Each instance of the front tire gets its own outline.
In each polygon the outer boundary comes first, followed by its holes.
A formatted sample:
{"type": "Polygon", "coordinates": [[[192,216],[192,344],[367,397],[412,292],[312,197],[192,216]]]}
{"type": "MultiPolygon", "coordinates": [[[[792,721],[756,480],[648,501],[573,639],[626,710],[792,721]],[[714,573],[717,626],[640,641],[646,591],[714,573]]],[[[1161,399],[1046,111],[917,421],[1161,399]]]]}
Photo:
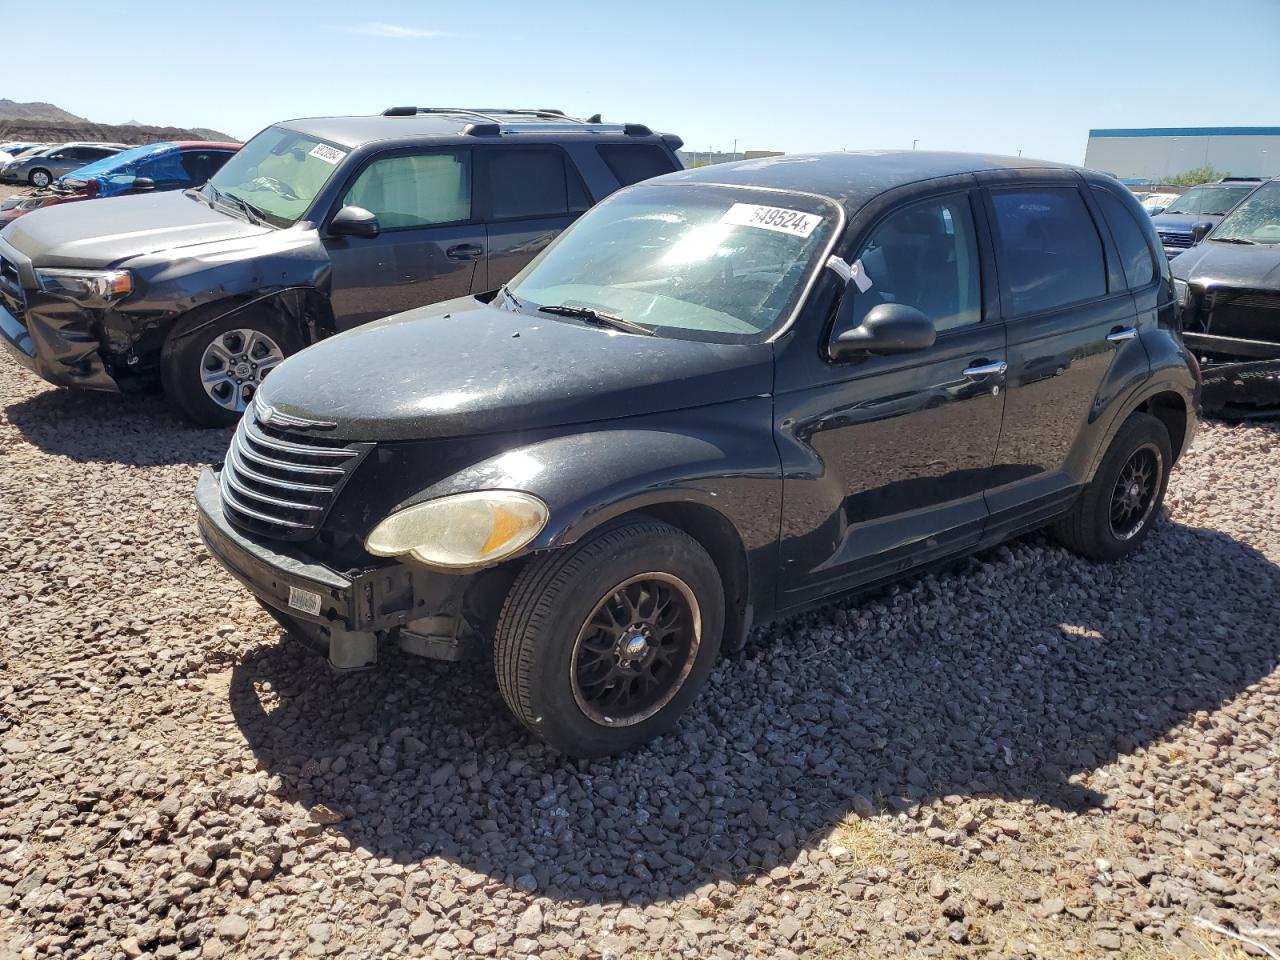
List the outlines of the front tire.
{"type": "Polygon", "coordinates": [[[42,188],[48,187],[52,180],[52,176],[50,172],[41,168],[36,168],[29,173],[28,180],[33,187],[42,188]]]}
{"type": "Polygon", "coordinates": [[[638,519],[602,530],[572,548],[533,559],[518,575],[504,603],[495,638],[495,668],[502,695],[518,720],[557,750],[574,757],[598,757],[630,750],[670,730],[701,689],[718,655],[724,624],[724,593],[718,569],[702,546],[679,529],[657,520],[638,519]]]}
{"type": "Polygon", "coordinates": [[[218,427],[234,425],[240,418],[264,379],[283,360],[303,347],[301,333],[272,314],[257,311],[246,314],[235,313],[203,326],[199,317],[175,327],[166,340],[161,357],[161,378],[166,396],[190,419],[201,426],[218,427]]]}
{"type": "Polygon", "coordinates": [[[1103,458],[1093,479],[1085,488],[1071,510],[1058,521],[1053,530],[1057,539],[1074,552],[1095,560],[1115,561],[1135,551],[1149,534],[1157,518],[1166,491],[1173,460],[1168,431],[1160,420],[1148,414],[1134,413],[1123,423],[1103,458]]]}

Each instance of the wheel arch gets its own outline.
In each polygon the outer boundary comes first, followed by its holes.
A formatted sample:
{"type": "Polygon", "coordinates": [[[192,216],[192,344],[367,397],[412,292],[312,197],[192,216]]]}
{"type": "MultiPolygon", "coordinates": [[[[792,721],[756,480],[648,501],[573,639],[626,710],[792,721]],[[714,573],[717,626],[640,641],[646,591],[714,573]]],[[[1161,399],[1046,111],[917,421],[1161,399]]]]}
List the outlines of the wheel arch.
{"type": "Polygon", "coordinates": [[[166,345],[191,335],[229,316],[260,311],[279,319],[297,329],[304,343],[308,345],[333,333],[335,329],[332,310],[328,300],[317,288],[308,286],[293,286],[257,293],[236,295],[194,307],[179,316],[171,326],[165,338],[166,345]]]}
{"type": "Polygon", "coordinates": [[[1187,439],[1187,429],[1188,409],[1185,399],[1174,390],[1165,390],[1148,397],[1138,404],[1131,412],[1142,412],[1154,416],[1162,422],[1168,432],[1174,463],[1176,463],[1184,450],[1187,439]]]}

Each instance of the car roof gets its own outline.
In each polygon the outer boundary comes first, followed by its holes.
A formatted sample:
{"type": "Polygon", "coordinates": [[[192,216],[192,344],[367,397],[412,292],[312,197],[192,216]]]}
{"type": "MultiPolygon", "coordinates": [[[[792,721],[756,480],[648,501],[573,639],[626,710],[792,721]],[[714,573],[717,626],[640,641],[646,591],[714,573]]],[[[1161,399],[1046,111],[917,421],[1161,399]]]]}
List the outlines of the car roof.
{"type": "Polygon", "coordinates": [[[238,150],[243,145],[237,142],[195,141],[166,141],[173,146],[182,149],[219,149],[238,150]]]}
{"type": "MultiPolygon", "coordinates": [[[[455,113],[442,109],[435,112],[392,116],[381,115],[301,118],[281,122],[274,125],[350,148],[371,142],[402,139],[460,137],[466,135],[469,127],[497,120],[503,134],[523,133],[568,136],[621,137],[625,135],[623,125],[588,123],[561,115],[547,113],[494,111],[494,116],[459,108],[455,113]]],[[[476,136],[476,142],[492,141],[492,137],[476,136]]]]}
{"type": "Polygon", "coordinates": [[[813,154],[784,155],[704,166],[671,173],[647,182],[700,182],[801,192],[821,195],[839,203],[851,213],[868,201],[894,188],[949,176],[999,170],[1004,171],[1083,170],[1072,165],[1026,158],[953,152],[868,150],[813,154]]]}

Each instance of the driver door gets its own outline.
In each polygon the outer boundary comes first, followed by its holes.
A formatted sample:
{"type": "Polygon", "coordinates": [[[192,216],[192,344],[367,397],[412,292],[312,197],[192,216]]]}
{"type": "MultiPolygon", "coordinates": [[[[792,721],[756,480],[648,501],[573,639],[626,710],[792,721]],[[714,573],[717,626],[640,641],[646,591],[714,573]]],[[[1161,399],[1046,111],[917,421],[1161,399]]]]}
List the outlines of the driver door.
{"type": "Polygon", "coordinates": [[[376,215],[381,232],[375,237],[325,237],[324,242],[332,262],[331,301],[338,330],[344,330],[381,317],[467,294],[484,282],[485,228],[472,217],[472,150],[464,148],[395,153],[372,160],[356,175],[339,204],[363,207],[376,215]]]}
{"type": "Polygon", "coordinates": [[[784,465],[781,607],[790,607],[844,591],[972,547],[978,542],[988,515],[983,493],[995,457],[1004,406],[1005,331],[995,315],[984,310],[983,277],[990,274],[981,209],[969,189],[909,202],[888,211],[871,229],[855,258],[865,289],[850,281],[842,295],[856,297],[852,328],[877,304],[905,304],[920,310],[936,326],[937,342],[924,350],[886,355],[864,354],[841,361],[823,354],[780,373],[776,398],[776,428],[784,465]]]}

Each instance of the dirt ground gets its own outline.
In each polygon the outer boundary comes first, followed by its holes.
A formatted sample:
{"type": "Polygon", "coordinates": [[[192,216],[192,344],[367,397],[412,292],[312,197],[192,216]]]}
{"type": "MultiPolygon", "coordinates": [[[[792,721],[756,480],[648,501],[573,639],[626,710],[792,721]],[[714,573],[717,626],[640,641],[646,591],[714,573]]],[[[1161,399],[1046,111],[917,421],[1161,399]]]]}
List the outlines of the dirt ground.
{"type": "Polygon", "coordinates": [[[390,656],[372,673],[339,677],[282,631],[204,551],[195,532],[192,490],[202,466],[221,459],[229,434],[190,428],[153,396],[76,395],[46,386],[0,354],[0,956],[90,958],[304,957],[813,958],[906,956],[1224,958],[1263,954],[1229,933],[1280,947],[1280,425],[1207,425],[1174,474],[1164,521],[1136,556],[1114,567],[1088,564],[1039,534],[873,596],[761,629],[746,653],[723,662],[678,731],[635,754],[604,762],[566,762],[530,740],[504,710],[488,663],[448,665],[390,656]]]}

